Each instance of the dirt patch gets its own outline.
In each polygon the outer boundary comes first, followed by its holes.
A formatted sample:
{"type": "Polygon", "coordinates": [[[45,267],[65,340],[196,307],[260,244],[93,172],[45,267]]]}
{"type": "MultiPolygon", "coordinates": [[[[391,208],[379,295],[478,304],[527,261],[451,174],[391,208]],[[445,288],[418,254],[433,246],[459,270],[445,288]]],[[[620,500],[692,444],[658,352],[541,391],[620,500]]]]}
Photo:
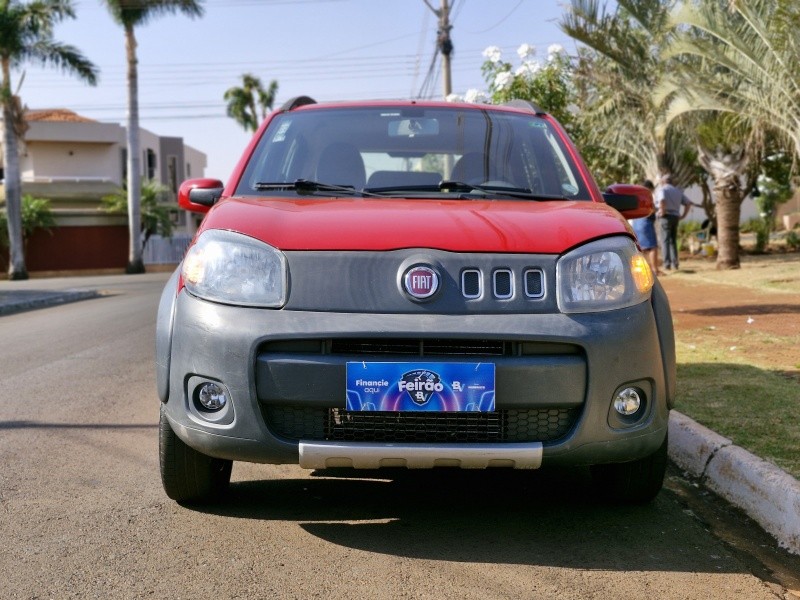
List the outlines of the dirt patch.
{"type": "Polygon", "coordinates": [[[670,301],[678,342],[711,344],[730,353],[731,357],[755,366],[777,370],[800,382],[800,294],[766,291],[735,285],[727,285],[709,281],[701,271],[696,271],[685,261],[682,265],[685,271],[661,277],[661,281],[670,301]]]}

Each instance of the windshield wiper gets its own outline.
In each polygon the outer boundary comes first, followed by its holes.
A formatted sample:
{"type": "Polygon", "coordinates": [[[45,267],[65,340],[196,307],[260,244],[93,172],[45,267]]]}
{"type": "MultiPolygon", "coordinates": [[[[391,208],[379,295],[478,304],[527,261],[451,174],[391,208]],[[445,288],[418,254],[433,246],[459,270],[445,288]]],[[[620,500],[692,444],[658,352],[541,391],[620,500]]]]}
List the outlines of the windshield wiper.
{"type": "Polygon", "coordinates": [[[311,193],[320,191],[325,192],[339,192],[353,195],[357,193],[354,186],[346,186],[326,183],[302,179],[298,179],[293,182],[256,182],[253,187],[258,191],[273,190],[292,190],[301,193],[311,193]]]}
{"type": "Polygon", "coordinates": [[[463,182],[446,180],[441,182],[438,187],[440,191],[469,192],[478,192],[484,195],[499,196],[505,196],[516,198],[534,200],[569,200],[565,196],[536,193],[526,188],[519,188],[496,185],[476,185],[463,182]]]}

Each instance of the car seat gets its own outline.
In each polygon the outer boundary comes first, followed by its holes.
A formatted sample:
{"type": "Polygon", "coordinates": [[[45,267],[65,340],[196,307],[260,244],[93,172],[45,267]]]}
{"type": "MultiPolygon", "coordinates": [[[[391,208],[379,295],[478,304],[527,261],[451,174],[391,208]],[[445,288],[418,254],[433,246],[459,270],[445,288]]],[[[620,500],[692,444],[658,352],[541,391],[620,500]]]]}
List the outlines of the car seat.
{"type": "Polygon", "coordinates": [[[345,143],[334,143],[325,148],[319,158],[315,178],[318,182],[346,186],[352,186],[358,190],[363,189],[367,180],[363,158],[355,146],[345,143]]]}

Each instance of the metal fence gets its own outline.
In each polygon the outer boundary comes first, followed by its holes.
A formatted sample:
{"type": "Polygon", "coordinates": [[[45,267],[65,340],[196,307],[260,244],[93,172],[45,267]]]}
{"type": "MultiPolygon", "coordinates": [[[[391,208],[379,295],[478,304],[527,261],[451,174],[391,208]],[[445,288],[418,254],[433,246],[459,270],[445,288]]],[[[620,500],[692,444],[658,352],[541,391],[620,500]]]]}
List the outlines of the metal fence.
{"type": "Polygon", "coordinates": [[[146,245],[143,252],[143,260],[145,264],[177,264],[182,260],[192,238],[191,234],[175,234],[170,238],[166,238],[156,235],[151,236],[146,245]]]}

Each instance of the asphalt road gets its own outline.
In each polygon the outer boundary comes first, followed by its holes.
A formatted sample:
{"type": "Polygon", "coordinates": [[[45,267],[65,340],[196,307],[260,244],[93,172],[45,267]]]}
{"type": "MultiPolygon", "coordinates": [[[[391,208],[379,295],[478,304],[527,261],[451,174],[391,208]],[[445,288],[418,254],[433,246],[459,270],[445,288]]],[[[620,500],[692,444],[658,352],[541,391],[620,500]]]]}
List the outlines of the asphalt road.
{"type": "Polygon", "coordinates": [[[719,517],[698,517],[690,498],[692,486],[672,475],[670,484],[651,506],[618,508],[594,500],[585,473],[426,472],[398,473],[306,472],[294,466],[234,464],[232,491],[224,504],[200,509],[183,507],[164,496],[158,473],[157,436],[158,407],[153,370],[154,326],[158,296],[166,274],[104,279],[109,296],[0,317],[0,598],[548,598],[770,599],[790,597],[768,569],[751,561],[736,542],[724,541],[708,531],[727,528],[710,522],[719,517]]]}

